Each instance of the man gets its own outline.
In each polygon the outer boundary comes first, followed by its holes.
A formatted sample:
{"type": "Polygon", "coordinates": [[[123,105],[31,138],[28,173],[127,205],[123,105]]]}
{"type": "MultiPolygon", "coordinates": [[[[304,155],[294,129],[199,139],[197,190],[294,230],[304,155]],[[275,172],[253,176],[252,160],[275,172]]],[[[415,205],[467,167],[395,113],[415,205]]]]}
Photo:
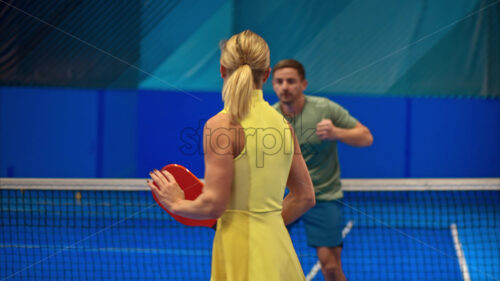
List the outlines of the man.
{"type": "Polygon", "coordinates": [[[326,98],[309,96],[304,94],[307,84],[304,67],[300,62],[290,59],[279,61],[273,68],[272,79],[273,88],[280,101],[273,106],[292,124],[314,185],[317,204],[303,216],[308,244],[316,249],[325,280],[346,280],[341,264],[342,236],[342,203],[338,200],[343,197],[340,179],[340,170],[337,152],[337,141],[358,147],[371,146],[373,138],[368,128],[363,125],[353,117],[342,107],[326,98]]]}

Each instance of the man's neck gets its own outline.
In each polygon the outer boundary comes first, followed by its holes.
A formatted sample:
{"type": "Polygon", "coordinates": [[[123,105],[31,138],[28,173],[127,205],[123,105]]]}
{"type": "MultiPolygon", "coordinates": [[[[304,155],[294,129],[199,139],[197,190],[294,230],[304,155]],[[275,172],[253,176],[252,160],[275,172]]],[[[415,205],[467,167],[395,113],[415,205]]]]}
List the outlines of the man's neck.
{"type": "Polygon", "coordinates": [[[299,115],[302,111],[304,107],[305,103],[305,95],[302,94],[301,97],[292,103],[280,103],[281,110],[286,117],[293,117],[299,115]]]}

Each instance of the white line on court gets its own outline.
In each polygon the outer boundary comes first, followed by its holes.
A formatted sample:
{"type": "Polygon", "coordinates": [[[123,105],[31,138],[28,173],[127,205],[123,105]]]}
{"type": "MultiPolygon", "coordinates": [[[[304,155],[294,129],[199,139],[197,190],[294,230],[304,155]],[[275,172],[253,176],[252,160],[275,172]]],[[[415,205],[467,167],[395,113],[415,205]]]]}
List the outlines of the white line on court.
{"type": "Polygon", "coordinates": [[[462,245],[459,239],[458,234],[457,228],[456,224],[450,224],[451,234],[453,238],[455,249],[457,256],[461,272],[462,272],[463,280],[466,281],[471,281],[470,276],[466,260],[464,254],[463,250],[462,245]]]}
{"type": "MultiPolygon", "coordinates": [[[[306,280],[309,281],[313,280],[314,278],[317,274],[320,271],[321,267],[319,260],[318,260],[306,277],[306,280]]],[[[344,228],[342,232],[342,237],[345,238],[352,228],[353,224],[354,224],[353,220],[350,220],[344,228]]]]}

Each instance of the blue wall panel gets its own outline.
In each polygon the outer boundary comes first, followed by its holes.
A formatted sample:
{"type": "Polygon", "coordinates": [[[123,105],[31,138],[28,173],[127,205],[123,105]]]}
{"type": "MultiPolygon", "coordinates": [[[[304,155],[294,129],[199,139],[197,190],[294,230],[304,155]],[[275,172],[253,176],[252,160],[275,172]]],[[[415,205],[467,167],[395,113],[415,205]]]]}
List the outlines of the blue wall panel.
{"type": "Polygon", "coordinates": [[[205,122],[223,108],[221,93],[175,92],[140,90],[138,96],[138,164],[137,177],[148,177],[148,172],[155,168],[160,168],[169,163],[183,164],[199,177],[203,177],[204,171],[202,140],[202,132],[205,122]]]}
{"type": "Polygon", "coordinates": [[[137,128],[138,124],[137,101],[137,91],[133,90],[107,90],[100,92],[102,105],[101,103],[99,114],[101,120],[98,130],[98,134],[100,137],[100,145],[101,153],[99,154],[101,159],[97,172],[97,176],[102,177],[114,178],[133,177],[137,169],[137,128]]]}
{"type": "Polygon", "coordinates": [[[408,161],[410,165],[411,177],[500,177],[500,100],[454,99],[418,99],[413,100],[411,119],[412,129],[410,134],[412,146],[408,161]]]}
{"type": "MultiPolygon", "coordinates": [[[[204,168],[202,142],[202,129],[207,119],[219,112],[223,106],[220,92],[177,92],[142,90],[100,90],[0,88],[1,119],[0,160],[0,177],[69,177],[144,178],[152,168],[159,168],[168,163],[178,163],[187,166],[199,177],[204,177],[204,168]]],[[[340,95],[329,97],[343,106],[371,130],[374,137],[374,145],[367,148],[355,148],[340,144],[339,151],[343,178],[455,177],[500,177],[500,100],[369,97],[340,95]]],[[[273,93],[265,93],[265,99],[272,104],[278,100],[273,93]]]]}
{"type": "Polygon", "coordinates": [[[98,92],[90,90],[46,89],[1,88],[1,126],[0,130],[1,140],[1,148],[0,177],[96,177],[97,145],[97,131],[98,121],[97,116],[98,92]]]}

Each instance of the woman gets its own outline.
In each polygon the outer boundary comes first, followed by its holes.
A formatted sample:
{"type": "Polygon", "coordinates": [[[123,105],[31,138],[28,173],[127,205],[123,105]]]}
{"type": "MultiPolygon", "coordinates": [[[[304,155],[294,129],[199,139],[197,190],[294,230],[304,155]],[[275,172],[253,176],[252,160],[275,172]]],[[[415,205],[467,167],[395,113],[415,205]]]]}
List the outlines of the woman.
{"type": "Polygon", "coordinates": [[[156,170],[150,174],[154,182],[160,187],[161,191],[157,190],[152,181],[147,181],[150,187],[165,207],[175,214],[194,219],[205,219],[218,218],[212,257],[212,281],[225,280],[305,280],[304,275],[285,225],[294,221],[315,204],[313,186],[297,140],[291,128],[284,118],[263,99],[262,86],[270,74],[270,57],[268,44],[258,35],[248,30],[233,36],[221,45],[220,73],[224,81],[222,93],[224,102],[224,109],[218,114],[208,120],[204,128],[205,174],[205,184],[202,194],[194,201],[185,200],[184,195],[172,175],[165,171],[161,172],[156,170]],[[290,192],[283,201],[285,186],[289,188],[290,192]]]}

